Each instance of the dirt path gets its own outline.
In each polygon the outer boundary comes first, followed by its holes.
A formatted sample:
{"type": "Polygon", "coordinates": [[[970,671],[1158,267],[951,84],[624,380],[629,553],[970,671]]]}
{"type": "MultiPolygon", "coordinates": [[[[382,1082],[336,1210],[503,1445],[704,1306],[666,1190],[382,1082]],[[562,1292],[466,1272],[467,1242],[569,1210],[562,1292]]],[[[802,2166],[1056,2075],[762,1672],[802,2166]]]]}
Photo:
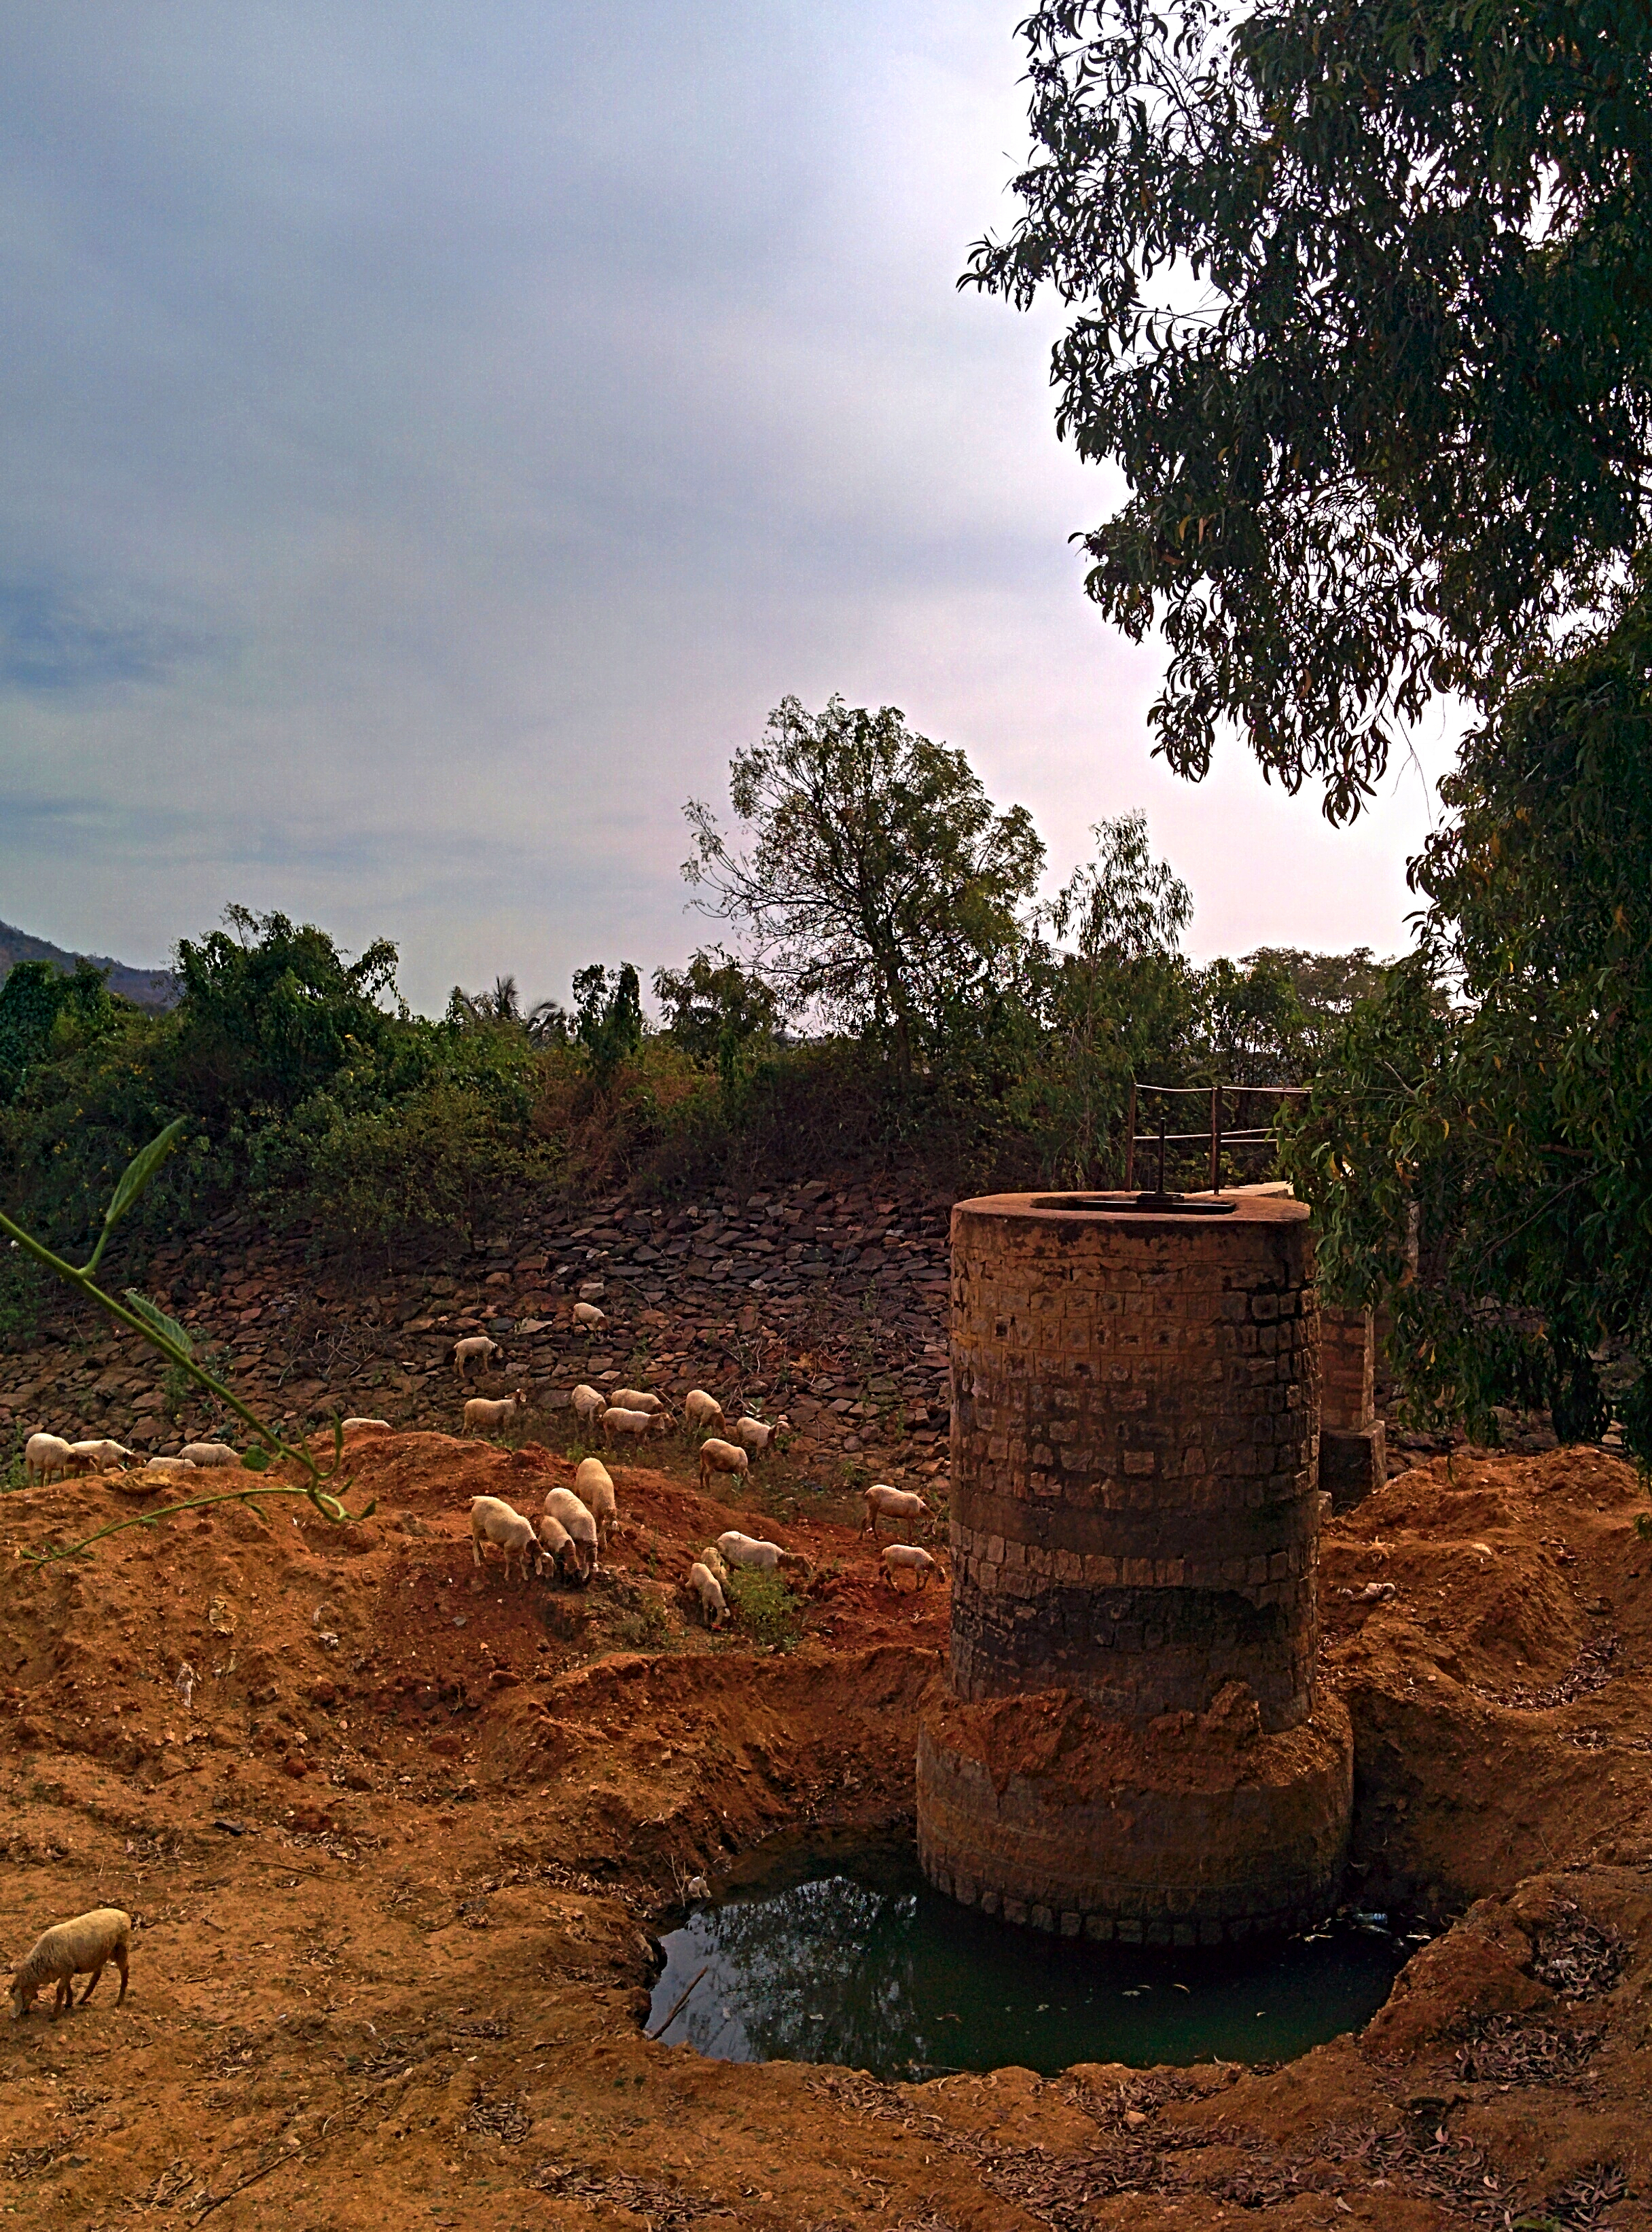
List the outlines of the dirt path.
{"type": "MultiPolygon", "coordinates": [[[[1355,1715],[1360,1784],[1352,1880],[1362,1904],[1413,1899],[1453,1925],[1415,1958],[1373,2025],[1273,2073],[1084,2067],[1047,2082],[1015,2069],[909,2088],[822,2067],[713,2064],[642,2037],[652,1946],[681,1878],[789,1825],[898,1823],[910,1813],[915,1716],[946,1644],[946,1592],[896,1600],[849,1524],[704,1499],[680,1478],[616,1467],[627,1529],[601,1582],[582,1593],[476,1580],[463,1516],[471,1494],[502,1493],[526,1507],[571,1470],[560,1457],[411,1433],[362,1447],[355,1492],[378,1497],[375,1518],[347,1533],[242,1508],[120,1536],[77,1567],[4,1564],[0,1749],[8,1958],[49,1920],[105,1902],[139,1917],[127,2003],[104,1981],[84,2013],[4,2028],[0,2213],[53,2226],[601,2228],[892,2226],[911,2232],[1042,2227],[1189,2232],[1221,2226],[1409,2228],[1652,2225],[1645,2103],[1652,2094],[1652,1638],[1633,1475],[1593,1451],[1442,1463],[1397,1478],[1325,1539],[1326,1671],[1355,1715]],[[745,1513],[750,1526],[807,1554],[820,1579],[798,1649],[774,1653],[689,1625],[678,1581],[691,1551],[745,1513]]],[[[142,1505],[111,1479],[7,1496],[6,1531],[19,1547],[142,1505]]]]}

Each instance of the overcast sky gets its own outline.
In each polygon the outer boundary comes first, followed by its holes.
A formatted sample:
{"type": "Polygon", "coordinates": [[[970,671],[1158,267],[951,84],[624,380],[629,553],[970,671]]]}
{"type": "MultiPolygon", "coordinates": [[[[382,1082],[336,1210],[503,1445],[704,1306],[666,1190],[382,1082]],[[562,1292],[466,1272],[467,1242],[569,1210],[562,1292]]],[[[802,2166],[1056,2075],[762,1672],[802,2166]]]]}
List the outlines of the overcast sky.
{"type": "Polygon", "coordinates": [[[1158,654],[1119,639],[1085,600],[1071,535],[1105,516],[1117,490],[1056,444],[1046,375],[1055,311],[1025,318],[954,286],[972,239],[1011,218],[1005,187],[1026,141],[1016,5],[965,0],[664,0],[613,13],[541,0],[241,2],[12,0],[1,18],[0,256],[8,325],[0,383],[0,918],[71,946],[152,964],[234,900],[324,923],[350,948],[391,936],[415,1006],[513,970],[530,996],[557,995],[586,960],[677,961],[707,931],[684,907],[683,800],[726,801],[727,760],[783,695],[900,705],[916,727],[966,749],[995,797],[1032,808],[1060,878],[1085,852],[1088,824],[1137,805],[1195,895],[1194,950],[1404,944],[1404,860],[1428,826],[1446,749],[1437,730],[1352,834],[1264,785],[1234,744],[1203,787],[1182,786],[1150,759],[1144,724],[1158,654]]]}

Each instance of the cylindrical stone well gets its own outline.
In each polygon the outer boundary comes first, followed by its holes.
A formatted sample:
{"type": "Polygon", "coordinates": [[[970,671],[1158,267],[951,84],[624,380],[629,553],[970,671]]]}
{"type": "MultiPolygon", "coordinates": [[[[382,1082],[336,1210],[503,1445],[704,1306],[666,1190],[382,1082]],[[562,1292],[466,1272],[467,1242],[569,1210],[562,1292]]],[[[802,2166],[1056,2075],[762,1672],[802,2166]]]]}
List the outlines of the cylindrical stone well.
{"type": "Polygon", "coordinates": [[[1153,1943],[1213,1943],[1312,1920],[1330,1905],[1344,1852],[1352,1788],[1347,1717],[1332,1700],[1315,1700],[1318,1320],[1307,1209],[1281,1196],[1240,1196],[1207,1211],[1137,1209],[1135,1197],[1017,1195],[965,1202],[953,1210],[952,1628],[949,1682],[924,1719],[917,1756],[919,1846],[930,1878],[962,1901],[1072,1934],[1153,1943]]]}

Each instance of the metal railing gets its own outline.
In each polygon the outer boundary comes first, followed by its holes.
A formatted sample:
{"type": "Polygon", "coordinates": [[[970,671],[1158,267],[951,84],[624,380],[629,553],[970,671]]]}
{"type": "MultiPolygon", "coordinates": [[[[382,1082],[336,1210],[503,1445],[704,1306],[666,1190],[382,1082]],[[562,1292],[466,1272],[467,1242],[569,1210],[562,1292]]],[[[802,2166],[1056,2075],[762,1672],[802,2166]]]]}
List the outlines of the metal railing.
{"type": "Polygon", "coordinates": [[[1156,1191],[1165,1191],[1166,1150],[1172,1146],[1189,1146],[1208,1142],[1208,1186],[1211,1192],[1220,1192],[1223,1151],[1270,1145],[1277,1137],[1277,1125],[1224,1127],[1223,1097],[1267,1095],[1280,1100],[1306,1097],[1311,1087],[1216,1084],[1210,1087],[1176,1087],[1139,1084],[1133,1079],[1129,1088],[1125,1126],[1124,1190],[1134,1190],[1136,1152],[1138,1145],[1158,1147],[1156,1191]],[[1170,1134],[1162,1115],[1156,1132],[1138,1132],[1138,1094],[1165,1098],[1189,1098],[1206,1101],[1210,1114],[1207,1130],[1170,1134]]]}

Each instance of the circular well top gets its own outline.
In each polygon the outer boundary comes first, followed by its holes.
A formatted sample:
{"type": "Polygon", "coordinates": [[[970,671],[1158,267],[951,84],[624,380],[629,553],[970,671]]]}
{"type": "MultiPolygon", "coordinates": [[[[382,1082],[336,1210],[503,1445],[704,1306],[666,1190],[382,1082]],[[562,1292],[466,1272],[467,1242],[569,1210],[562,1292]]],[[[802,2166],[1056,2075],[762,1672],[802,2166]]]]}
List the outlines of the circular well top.
{"type": "Polygon", "coordinates": [[[1162,1205],[1150,1193],[1088,1191],[1007,1193],[971,1198],[955,1204],[955,1214],[1045,1223],[1060,1226],[1085,1226],[1116,1220],[1120,1225],[1184,1228],[1215,1217],[1240,1223],[1290,1226],[1309,1220],[1310,1206],[1285,1194],[1242,1192],[1169,1197],[1162,1205]]]}

